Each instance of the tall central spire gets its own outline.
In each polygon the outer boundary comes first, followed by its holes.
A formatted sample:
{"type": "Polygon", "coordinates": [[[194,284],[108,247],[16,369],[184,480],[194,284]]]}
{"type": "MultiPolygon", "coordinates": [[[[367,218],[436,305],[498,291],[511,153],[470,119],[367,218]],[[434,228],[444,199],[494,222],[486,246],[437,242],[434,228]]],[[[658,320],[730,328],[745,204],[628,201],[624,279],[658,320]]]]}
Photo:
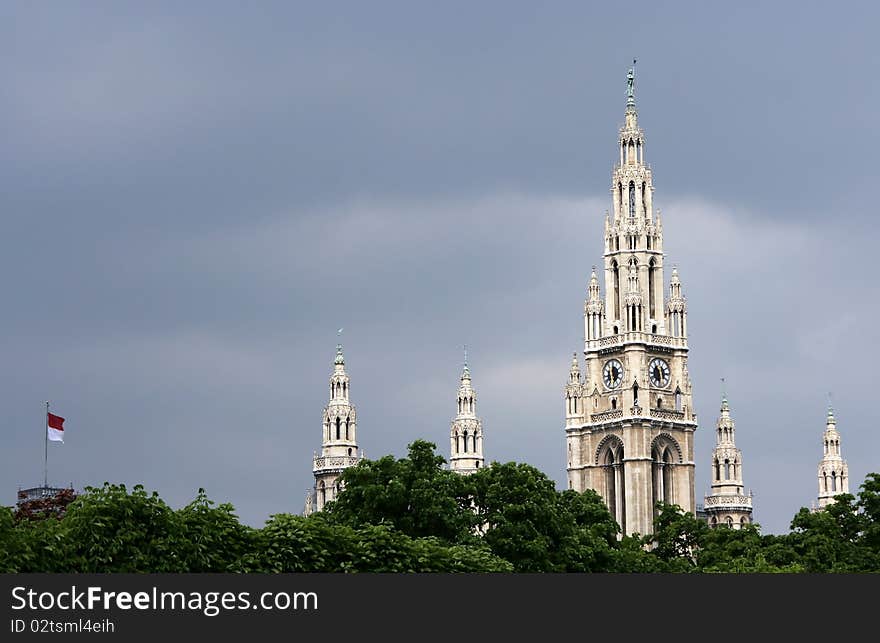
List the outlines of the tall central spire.
{"type": "Polygon", "coordinates": [[[658,212],[653,209],[653,169],[646,163],[645,136],[637,121],[635,94],[635,60],[627,72],[626,105],[610,187],[612,208],[603,219],[603,268],[591,272],[584,307],[584,362],[573,359],[564,392],[566,407],[565,420],[569,485],[573,490],[595,489],[602,497],[624,534],[651,534],[655,509],[659,500],[692,511],[695,505],[694,488],[693,434],[697,427],[687,363],[688,351],[685,297],[677,274],[672,278],[670,297],[665,293],[663,235],[658,212]]]}

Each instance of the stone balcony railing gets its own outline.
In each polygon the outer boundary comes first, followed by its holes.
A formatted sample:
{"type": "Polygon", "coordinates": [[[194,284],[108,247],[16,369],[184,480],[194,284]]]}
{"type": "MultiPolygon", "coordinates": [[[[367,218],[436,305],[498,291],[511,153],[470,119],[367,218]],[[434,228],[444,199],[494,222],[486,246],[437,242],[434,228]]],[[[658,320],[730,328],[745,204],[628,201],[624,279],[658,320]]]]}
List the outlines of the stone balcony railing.
{"type": "Polygon", "coordinates": [[[617,419],[621,419],[623,416],[623,409],[616,409],[607,411],[595,413],[590,415],[591,422],[602,422],[617,419]]]}
{"type": "Polygon", "coordinates": [[[687,339],[684,337],[677,337],[641,332],[627,332],[586,341],[587,350],[596,350],[634,342],[665,346],[673,348],[687,348],[687,339]]]}
{"type": "Polygon", "coordinates": [[[709,496],[704,499],[706,509],[728,507],[752,507],[752,495],[718,495],[716,496],[709,496]]]}
{"type": "Polygon", "coordinates": [[[351,466],[357,465],[359,461],[359,457],[349,456],[315,456],[313,470],[326,469],[345,468],[351,466]]]}
{"type": "Polygon", "coordinates": [[[685,412],[669,409],[662,409],[650,408],[649,413],[650,417],[660,419],[676,421],[685,421],[685,412]]]}

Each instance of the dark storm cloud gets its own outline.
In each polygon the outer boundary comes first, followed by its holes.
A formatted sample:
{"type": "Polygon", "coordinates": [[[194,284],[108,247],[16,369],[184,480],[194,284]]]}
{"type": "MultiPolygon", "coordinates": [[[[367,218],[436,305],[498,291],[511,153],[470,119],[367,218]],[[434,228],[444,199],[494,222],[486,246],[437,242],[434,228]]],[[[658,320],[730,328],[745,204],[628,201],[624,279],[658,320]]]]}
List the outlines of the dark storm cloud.
{"type": "Polygon", "coordinates": [[[50,470],[57,483],[143,482],[179,505],[203,485],[214,498],[232,501],[245,519],[257,525],[272,512],[302,510],[337,330],[341,326],[366,455],[403,454],[407,441],[427,436],[445,453],[463,344],[468,343],[489,459],[529,461],[564,484],[561,388],[582,333],[582,306],[590,265],[601,262],[601,228],[628,63],[637,55],[637,97],[666,231],[667,265],[678,263],[690,307],[691,370],[702,431],[697,434],[697,497],[705,492],[721,376],[727,379],[747,485],[756,492],[756,517],[769,529],[781,532],[796,509],[814,497],[826,392],[833,389],[853,486],[877,467],[877,439],[868,431],[875,346],[859,339],[877,312],[871,270],[874,167],[878,89],[865,77],[878,63],[866,8],[851,4],[828,9],[754,6],[644,5],[622,24],[618,8],[590,13],[579,4],[355,5],[330,11],[279,2],[248,10],[225,3],[170,5],[7,6],[0,30],[0,122],[4,123],[0,175],[3,211],[0,262],[4,296],[2,489],[38,482],[42,455],[41,409],[46,397],[68,421],[69,441],[50,450],[50,470]]]}

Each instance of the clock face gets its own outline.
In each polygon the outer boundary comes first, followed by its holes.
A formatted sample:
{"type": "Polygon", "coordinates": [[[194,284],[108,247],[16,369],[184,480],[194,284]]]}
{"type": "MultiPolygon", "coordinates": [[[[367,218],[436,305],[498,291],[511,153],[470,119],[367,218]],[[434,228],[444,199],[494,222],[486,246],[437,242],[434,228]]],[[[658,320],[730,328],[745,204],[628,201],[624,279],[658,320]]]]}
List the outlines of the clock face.
{"type": "Polygon", "coordinates": [[[649,366],[649,375],[651,383],[655,386],[662,388],[668,385],[670,377],[670,368],[665,360],[658,358],[651,359],[649,366]]]}
{"type": "Polygon", "coordinates": [[[621,362],[615,359],[611,359],[605,363],[603,370],[603,380],[607,388],[612,389],[619,387],[622,382],[624,371],[621,362]]]}

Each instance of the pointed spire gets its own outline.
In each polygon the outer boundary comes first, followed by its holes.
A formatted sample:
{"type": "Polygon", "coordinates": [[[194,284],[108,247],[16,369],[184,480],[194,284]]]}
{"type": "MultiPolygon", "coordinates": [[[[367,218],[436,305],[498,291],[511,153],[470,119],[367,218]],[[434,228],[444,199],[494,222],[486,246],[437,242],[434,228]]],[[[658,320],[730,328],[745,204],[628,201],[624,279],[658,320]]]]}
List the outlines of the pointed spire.
{"type": "Polygon", "coordinates": [[[729,412],[729,407],[728,400],[726,394],[725,378],[721,378],[722,387],[722,391],[721,412],[729,412]]]}
{"type": "Polygon", "coordinates": [[[591,276],[588,288],[588,298],[589,302],[600,302],[600,289],[598,277],[596,272],[596,268],[595,264],[592,268],[591,276]]]}
{"type": "Polygon", "coordinates": [[[468,365],[467,354],[467,348],[464,344],[464,357],[463,368],[462,373],[460,378],[463,382],[466,379],[470,380],[470,374],[468,365]]]}
{"type": "Polygon", "coordinates": [[[578,359],[577,352],[574,352],[571,364],[570,373],[571,378],[571,382],[575,383],[580,381],[580,376],[579,363],[578,359]]]}

